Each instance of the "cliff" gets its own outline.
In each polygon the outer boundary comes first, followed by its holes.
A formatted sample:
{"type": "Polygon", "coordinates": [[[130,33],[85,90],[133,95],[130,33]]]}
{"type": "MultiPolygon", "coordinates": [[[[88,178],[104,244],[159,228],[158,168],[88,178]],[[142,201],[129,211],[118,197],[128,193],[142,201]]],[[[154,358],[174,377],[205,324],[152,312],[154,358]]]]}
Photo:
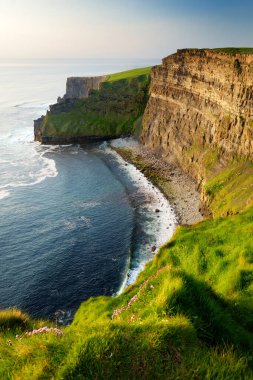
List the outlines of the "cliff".
{"type": "MultiPolygon", "coordinates": [[[[227,380],[252,379],[253,319],[253,249],[252,232],[253,210],[252,117],[252,55],[238,54],[238,49],[220,50],[182,50],[164,59],[162,65],[152,69],[151,94],[145,111],[142,135],[143,143],[168,155],[175,155],[178,161],[198,182],[215,217],[226,214],[237,214],[229,217],[209,219],[195,225],[179,227],[171,241],[160,248],[154,259],[147,264],[135,283],[119,296],[91,298],[80,306],[71,325],[60,329],[44,327],[51,322],[33,320],[19,310],[0,310],[0,333],[1,351],[0,379],[7,379],[131,379],[208,379],[227,380]]],[[[81,97],[86,96],[82,80],[79,88],[71,84],[70,97],[62,100],[52,107],[46,117],[41,118],[34,123],[42,139],[76,137],[75,128],[85,136],[102,135],[108,122],[112,129],[124,125],[124,130],[144,112],[149,84],[148,73],[135,72],[134,76],[130,73],[112,76],[100,84],[98,89],[89,90],[88,97],[76,99],[76,94],[81,97]],[[86,120],[79,131],[80,118],[86,120]]]]}
{"type": "Polygon", "coordinates": [[[252,160],[253,156],[253,54],[236,54],[236,48],[231,55],[228,49],[203,50],[191,49],[184,49],[163,59],[162,64],[153,68],[151,72],[151,83],[150,96],[144,116],[141,139],[144,144],[154,148],[162,150],[165,154],[173,154],[183,168],[193,176],[203,191],[202,198],[208,205],[209,201],[204,187],[225,165],[229,167],[234,162],[252,160]]]}
{"type": "Polygon", "coordinates": [[[36,140],[46,144],[79,143],[101,139],[107,139],[136,133],[140,127],[141,123],[141,119],[147,103],[150,78],[150,68],[137,69],[107,76],[79,78],[67,78],[66,93],[62,98],[59,97],[56,104],[52,105],[46,115],[34,121],[34,135],[36,140]]]}
{"type": "Polygon", "coordinates": [[[63,99],[67,99],[86,98],[88,97],[91,90],[99,90],[100,84],[106,80],[106,76],[99,76],[95,77],[73,77],[67,78],[66,89],[66,93],[63,99]]]}

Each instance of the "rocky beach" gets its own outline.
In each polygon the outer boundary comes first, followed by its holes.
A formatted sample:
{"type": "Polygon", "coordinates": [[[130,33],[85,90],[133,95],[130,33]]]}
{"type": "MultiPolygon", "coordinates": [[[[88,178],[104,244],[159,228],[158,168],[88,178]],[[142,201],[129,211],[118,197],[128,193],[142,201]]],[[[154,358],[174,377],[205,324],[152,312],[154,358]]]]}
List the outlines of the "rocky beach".
{"type": "Polygon", "coordinates": [[[182,170],[174,157],[170,154],[164,154],[156,150],[148,148],[139,144],[133,144],[126,147],[118,147],[114,146],[114,149],[127,161],[135,165],[138,169],[142,171],[145,176],[150,179],[152,183],[160,189],[170,203],[177,217],[178,224],[183,225],[190,225],[201,221],[204,217],[202,213],[200,198],[200,194],[197,189],[194,180],[182,170]]]}

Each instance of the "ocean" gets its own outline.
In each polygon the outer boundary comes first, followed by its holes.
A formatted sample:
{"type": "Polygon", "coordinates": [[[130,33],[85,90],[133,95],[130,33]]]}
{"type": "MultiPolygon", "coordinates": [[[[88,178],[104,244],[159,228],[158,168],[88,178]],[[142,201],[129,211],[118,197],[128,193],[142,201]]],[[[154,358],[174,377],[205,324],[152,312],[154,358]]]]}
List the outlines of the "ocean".
{"type": "Polygon", "coordinates": [[[45,60],[41,61],[0,61],[0,84],[1,88],[0,103],[0,308],[17,307],[35,317],[45,317],[60,323],[69,323],[80,304],[91,296],[119,294],[128,284],[133,283],[144,264],[153,257],[152,247],[157,247],[171,237],[176,225],[176,218],[172,208],[160,192],[131,164],[127,164],[112,149],[112,145],[123,146],[137,143],[130,139],[119,139],[113,142],[96,143],[85,146],[74,145],[62,146],[43,146],[33,140],[33,120],[44,114],[50,105],[56,102],[57,97],[64,95],[67,76],[86,76],[106,74],[160,63],[156,61],[95,60],[45,60]],[[154,212],[159,207],[160,213],[154,212]]]}

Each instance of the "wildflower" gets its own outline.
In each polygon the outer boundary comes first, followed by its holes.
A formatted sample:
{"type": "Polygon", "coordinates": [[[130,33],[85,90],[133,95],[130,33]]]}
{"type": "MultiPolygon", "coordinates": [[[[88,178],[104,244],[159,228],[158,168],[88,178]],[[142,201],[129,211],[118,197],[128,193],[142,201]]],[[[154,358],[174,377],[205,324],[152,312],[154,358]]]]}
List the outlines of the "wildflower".
{"type": "Polygon", "coordinates": [[[130,307],[132,303],[136,302],[138,298],[138,297],[137,293],[136,295],[132,297],[130,301],[128,303],[128,307],[130,307]]]}
{"type": "Polygon", "coordinates": [[[117,315],[118,315],[122,313],[126,308],[127,307],[122,307],[119,309],[114,310],[112,317],[113,320],[117,315]]]}
{"type": "MultiPolygon", "coordinates": [[[[169,270],[173,267],[170,265],[168,265],[157,270],[156,274],[153,275],[148,278],[139,288],[139,289],[138,293],[131,298],[127,305],[127,306],[122,307],[113,311],[112,318],[113,319],[123,312],[124,311],[130,308],[132,304],[138,300],[139,295],[141,292],[141,291],[145,289],[150,282],[151,281],[159,274],[165,270],[169,270]]],[[[151,284],[149,288],[154,289],[154,285],[151,284]]],[[[129,322],[131,319],[130,317],[130,319],[129,322]]]]}
{"type": "Polygon", "coordinates": [[[134,322],[135,318],[135,316],[133,313],[128,320],[128,323],[130,323],[134,322]]]}
{"type": "Polygon", "coordinates": [[[46,326],[41,328],[32,330],[33,331],[27,332],[24,334],[27,336],[31,336],[46,333],[51,333],[51,332],[61,336],[64,335],[62,331],[60,329],[56,328],[49,328],[46,326]]]}

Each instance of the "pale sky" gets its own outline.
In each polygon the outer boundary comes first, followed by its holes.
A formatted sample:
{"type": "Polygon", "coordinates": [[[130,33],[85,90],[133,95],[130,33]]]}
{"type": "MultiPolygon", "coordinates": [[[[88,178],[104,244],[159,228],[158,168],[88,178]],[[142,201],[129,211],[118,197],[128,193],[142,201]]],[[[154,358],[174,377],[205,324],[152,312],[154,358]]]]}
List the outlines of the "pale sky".
{"type": "Polygon", "coordinates": [[[178,48],[195,47],[253,46],[253,1],[245,0],[210,0],[73,0],[0,0],[0,58],[6,59],[61,58],[162,58],[178,48]]]}

